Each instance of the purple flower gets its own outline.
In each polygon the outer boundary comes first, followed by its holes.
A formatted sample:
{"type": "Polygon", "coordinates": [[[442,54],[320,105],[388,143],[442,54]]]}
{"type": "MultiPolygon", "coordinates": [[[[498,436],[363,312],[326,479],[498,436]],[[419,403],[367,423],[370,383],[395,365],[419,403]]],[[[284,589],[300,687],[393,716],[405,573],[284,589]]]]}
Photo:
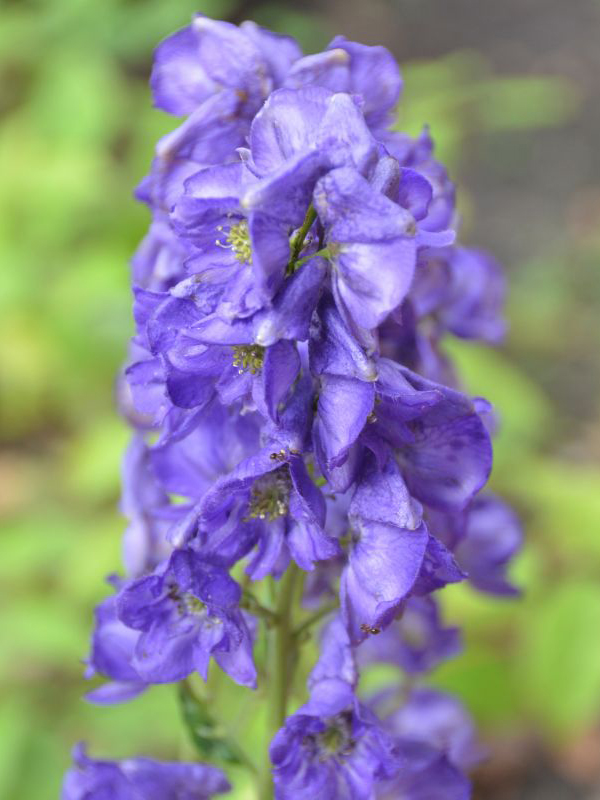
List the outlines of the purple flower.
{"type": "Polygon", "coordinates": [[[293,228],[287,220],[259,211],[247,213],[241,206],[241,198],[258,180],[241,162],[204,169],[186,180],[183,193],[175,205],[171,218],[178,234],[193,245],[191,256],[186,263],[187,270],[199,281],[222,284],[221,313],[230,317],[249,313],[260,308],[262,301],[270,299],[282,282],[290,253],[289,238],[293,228]],[[245,305],[241,305],[240,293],[235,284],[240,283],[246,287],[245,305]]]}
{"type": "Polygon", "coordinates": [[[273,419],[298,373],[299,363],[295,345],[290,340],[307,338],[312,314],[324,276],[324,267],[315,260],[287,279],[270,307],[231,322],[226,321],[217,313],[203,311],[193,286],[189,296],[178,297],[173,294],[147,296],[138,292],[140,312],[138,319],[154,356],[144,358],[127,369],[127,377],[132,389],[135,407],[140,411],[152,413],[157,423],[161,423],[173,405],[198,412],[209,403],[216,394],[227,404],[243,399],[247,407],[251,404],[273,419]]]}
{"type": "Polygon", "coordinates": [[[165,215],[157,214],[153,220],[147,234],[140,244],[132,260],[132,281],[134,285],[154,291],[165,291],[185,277],[184,264],[189,249],[172,230],[165,215]]]}
{"type": "Polygon", "coordinates": [[[380,134],[381,138],[390,154],[397,159],[400,165],[416,171],[427,179],[432,188],[433,194],[428,209],[426,219],[421,220],[421,226],[422,230],[441,231],[453,225],[455,221],[455,185],[450,181],[446,168],[433,156],[434,142],[426,127],[421,134],[414,139],[402,133],[386,131],[380,134]]]}
{"type": "Polygon", "coordinates": [[[217,794],[225,793],[231,788],[221,771],[214,767],[202,764],[162,763],[145,758],[131,758],[119,762],[95,760],[88,757],[82,744],[73,750],[74,766],[66,773],[62,789],[62,800],[208,800],[217,794]]]}
{"type": "Polygon", "coordinates": [[[502,316],[505,288],[502,272],[497,262],[488,254],[480,250],[457,247],[432,251],[427,260],[416,270],[414,283],[410,295],[417,318],[427,317],[436,323],[438,337],[447,331],[459,337],[497,343],[502,339],[506,326],[502,316]]]}
{"type": "Polygon", "coordinates": [[[477,742],[473,720],[458,701],[452,696],[439,691],[427,688],[418,688],[411,691],[406,702],[386,719],[386,726],[397,735],[425,743],[435,747],[446,755],[450,762],[460,770],[467,771],[479,763],[486,753],[477,742]]]}
{"type": "Polygon", "coordinates": [[[350,539],[348,561],[341,578],[340,595],[343,614],[354,644],[361,641],[370,633],[376,633],[392,621],[414,584],[419,574],[428,542],[428,533],[420,518],[420,507],[414,505],[395,462],[390,459],[381,472],[373,462],[357,487],[350,506],[350,539]]]}
{"type": "Polygon", "coordinates": [[[256,687],[256,671],[253,663],[251,636],[239,606],[241,591],[238,585],[225,571],[206,562],[196,553],[189,549],[181,549],[174,552],[166,566],[152,574],[125,585],[118,595],[117,612],[120,620],[128,627],[141,632],[135,648],[133,666],[146,682],[161,683],[181,680],[196,670],[206,680],[211,656],[238,684],[256,687]]]}
{"type": "Polygon", "coordinates": [[[274,738],[270,749],[276,800],[300,800],[304,798],[316,800],[369,800],[373,795],[374,787],[378,781],[390,777],[397,771],[398,763],[394,748],[394,742],[372,714],[357,701],[350,686],[340,679],[321,680],[313,686],[310,701],[287,720],[285,725],[274,738]]]}
{"type": "Polygon", "coordinates": [[[410,739],[398,739],[396,746],[396,751],[400,764],[396,777],[378,786],[375,796],[377,800],[441,800],[471,800],[471,784],[464,774],[451,763],[447,757],[436,748],[424,743],[410,739]]]}
{"type": "Polygon", "coordinates": [[[340,35],[332,40],[325,52],[300,58],[293,64],[285,81],[286,86],[294,88],[310,85],[322,86],[336,92],[346,92],[361,97],[366,121],[376,130],[390,122],[390,114],[399,99],[402,88],[402,81],[398,67],[391,53],[383,47],[372,47],[349,41],[340,35]]]}
{"type": "Polygon", "coordinates": [[[511,560],[522,546],[523,535],[522,528],[514,511],[505,503],[495,496],[489,494],[477,497],[469,508],[464,536],[455,549],[457,560],[468,574],[470,582],[478,589],[492,594],[505,595],[519,595],[519,590],[506,578],[506,571],[511,560]]]}
{"type": "Polygon", "coordinates": [[[523,536],[522,528],[514,511],[504,502],[493,494],[487,492],[475,498],[464,512],[452,515],[426,512],[432,529],[454,553],[459,564],[465,570],[472,585],[482,591],[497,595],[513,596],[519,594],[519,590],[507,579],[506,572],[512,559],[521,548],[523,536]]]}
{"type": "Polygon", "coordinates": [[[170,523],[168,508],[169,501],[168,494],[158,480],[153,468],[151,453],[140,434],[136,434],[132,440],[124,458],[122,470],[122,484],[121,511],[128,518],[129,523],[123,537],[123,559],[128,575],[135,577],[153,569],[169,555],[170,551],[165,535],[170,523]]]}
{"type": "MultiPolygon", "coordinates": [[[[509,594],[515,591],[506,576],[507,564],[520,545],[521,532],[510,509],[492,496],[479,494],[490,474],[493,412],[486,400],[465,396],[443,345],[447,334],[494,343],[502,336],[503,279],[496,263],[483,252],[455,246],[455,190],[426,130],[416,139],[389,129],[403,83],[390,52],[336,37],[323,53],[304,56],[295,41],[244,22],[240,27],[195,14],[190,25],[165,40],[156,51],[151,81],[155,106],[186,119],[158,142],[149,173],[135,193],[151,212],[150,228],[132,261],[135,331],[118,394],[123,414],[137,431],[124,461],[122,509],[128,520],[123,549],[128,582],[113,580],[117,593],[98,605],[87,675],[101,674],[108,682],[89,694],[94,703],[119,702],[154,684],[184,680],[195,671],[206,680],[211,658],[238,684],[254,688],[258,684],[252,646],[260,618],[271,630],[260,638],[261,678],[273,684],[278,701],[268,719],[285,720],[270,747],[276,798],[317,800],[467,800],[471,790],[464,772],[478,757],[470,721],[455,702],[438,692],[390,688],[368,702],[357,696],[360,667],[388,661],[413,676],[429,671],[460,648],[458,629],[445,626],[433,591],[466,578],[481,591],[509,594]],[[319,658],[308,679],[309,700],[286,720],[286,692],[302,642],[323,619],[319,658]],[[300,594],[307,613],[296,621],[292,606],[300,594]],[[304,585],[294,584],[296,565],[306,573],[304,585]],[[268,592],[254,583],[272,575],[268,592]],[[244,592],[230,573],[244,576],[244,592]]],[[[200,765],[92,761],[78,748],[64,787],[64,798],[200,800],[229,788],[220,772],[200,765]]],[[[247,763],[241,743],[218,738],[214,751],[234,753],[238,764],[247,763]]],[[[201,720],[193,740],[202,741],[201,720]]]]}
{"type": "Polygon", "coordinates": [[[385,439],[392,447],[406,483],[412,495],[421,502],[442,510],[462,510],[488,479],[491,468],[492,456],[490,438],[473,401],[461,393],[422,378],[401,367],[398,371],[414,391],[438,393],[439,401],[421,414],[404,421],[398,411],[398,404],[387,398],[377,407],[377,421],[372,427],[373,433],[385,439]]]}
{"type": "Polygon", "coordinates": [[[231,94],[237,97],[240,115],[251,118],[271,91],[282,80],[292,63],[303,54],[293,39],[266,31],[248,21],[238,28],[227,22],[213,20],[199,14],[194,16],[190,26],[177,32],[163,41],[156,51],[151,81],[155,103],[160,108],[175,115],[191,114],[197,107],[217,94],[231,94]]]}
{"type": "MultiPolygon", "coordinates": [[[[282,89],[273,93],[252,122],[249,140],[249,166],[255,174],[265,179],[272,179],[280,174],[293,180],[294,172],[304,164],[312,164],[317,171],[350,165],[363,172],[375,165],[380,149],[368,128],[359,105],[349,94],[332,92],[324,88],[315,86],[296,90],[282,89]]],[[[246,206],[256,206],[258,195],[252,191],[246,206]]]]}
{"type": "Polygon", "coordinates": [[[88,667],[85,677],[90,678],[99,673],[111,681],[87,693],[87,700],[101,705],[122,702],[133,698],[146,689],[148,684],[138,673],[132,665],[136,646],[139,638],[139,632],[127,627],[118,618],[116,608],[115,595],[105,599],[95,610],[95,626],[92,638],[91,651],[87,661],[88,667]]]}
{"type": "Polygon", "coordinates": [[[281,574],[291,556],[301,568],[311,570],[315,561],[332,558],[339,553],[339,544],[324,531],[325,515],[325,500],[311,479],[301,455],[302,440],[292,433],[273,440],[254,455],[243,461],[231,472],[216,482],[210,492],[205,495],[199,506],[199,529],[211,531],[204,538],[206,547],[211,548],[211,539],[219,526],[219,520],[225,518],[234,503],[243,508],[243,522],[253,519],[259,528],[257,552],[247,570],[255,581],[270,573],[281,574]]]}
{"type": "Polygon", "coordinates": [[[316,433],[316,449],[322,471],[337,489],[344,490],[356,479],[360,455],[353,446],[357,442],[371,449],[382,464],[392,455],[400,467],[405,484],[415,498],[436,508],[447,510],[462,510],[487,479],[491,466],[491,447],[488,434],[475,404],[462,394],[422,378],[388,359],[381,359],[364,365],[364,353],[335,320],[335,315],[330,312],[324,318],[317,345],[311,351],[313,368],[333,371],[321,374],[316,433]],[[352,457],[347,469],[338,477],[335,470],[352,457]],[[335,374],[345,369],[347,377],[335,374]],[[356,378],[362,369],[363,378],[356,378]]]}
{"type": "Polygon", "coordinates": [[[352,168],[342,167],[330,172],[316,184],[314,203],[326,232],[325,239],[332,267],[332,287],[338,308],[351,323],[362,328],[371,329],[377,327],[404,299],[412,281],[416,258],[416,246],[410,213],[374,189],[365,178],[352,168]],[[377,272],[372,270],[373,262],[378,264],[377,272]]]}
{"type": "Polygon", "coordinates": [[[410,675],[429,671],[445,660],[456,656],[462,649],[459,629],[455,627],[443,627],[441,622],[439,608],[435,600],[430,597],[410,597],[404,605],[397,617],[386,630],[375,636],[371,636],[358,648],[357,655],[360,665],[366,665],[381,662],[385,662],[399,667],[410,675]]]}

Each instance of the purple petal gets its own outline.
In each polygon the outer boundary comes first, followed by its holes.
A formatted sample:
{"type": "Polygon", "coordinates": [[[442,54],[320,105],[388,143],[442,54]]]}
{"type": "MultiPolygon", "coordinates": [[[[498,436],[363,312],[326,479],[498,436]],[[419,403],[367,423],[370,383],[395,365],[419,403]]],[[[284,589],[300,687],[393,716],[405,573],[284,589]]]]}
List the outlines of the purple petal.
{"type": "Polygon", "coordinates": [[[199,59],[197,35],[190,25],[165,39],[155,51],[154,64],[150,81],[154,99],[155,106],[171,114],[180,115],[192,113],[202,101],[206,99],[213,90],[214,84],[207,75],[199,59]]]}
{"type": "Polygon", "coordinates": [[[322,451],[328,468],[339,466],[344,462],[351,446],[359,437],[373,408],[375,393],[374,384],[347,378],[326,374],[321,376],[321,385],[318,402],[318,422],[317,431],[322,451]]]}
{"type": "Polygon", "coordinates": [[[351,550],[348,564],[342,576],[340,591],[343,616],[349,629],[352,641],[357,643],[363,640],[371,629],[383,628],[391,621],[411,589],[418,575],[427,545],[428,534],[424,526],[412,531],[374,522],[363,522],[358,525],[358,538],[351,550]]]}
{"type": "Polygon", "coordinates": [[[373,465],[365,471],[360,480],[354,493],[350,506],[350,514],[365,520],[392,525],[409,530],[413,530],[419,527],[422,521],[422,510],[419,504],[412,499],[397,464],[393,459],[389,457],[383,469],[379,470],[373,465]]]}

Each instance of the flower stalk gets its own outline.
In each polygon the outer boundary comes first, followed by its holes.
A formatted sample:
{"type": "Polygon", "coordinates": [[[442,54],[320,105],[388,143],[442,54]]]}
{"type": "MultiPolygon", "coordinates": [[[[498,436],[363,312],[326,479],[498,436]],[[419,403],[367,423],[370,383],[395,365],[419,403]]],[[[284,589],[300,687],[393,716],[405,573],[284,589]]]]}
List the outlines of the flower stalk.
{"type": "Polygon", "coordinates": [[[432,798],[463,800],[469,796],[468,771],[479,758],[471,719],[453,697],[424,686],[422,677],[461,649],[460,631],[445,624],[439,589],[462,580],[489,594],[516,594],[505,572],[521,541],[519,524],[508,505],[485,489],[492,463],[488,403],[466,396],[455,383],[440,343],[449,335],[497,344],[503,333],[503,272],[488,254],[456,244],[454,188],[426,130],[415,139],[392,129],[403,80],[390,52],[337,37],[324,52],[305,57],[295,42],[246,22],[238,27],[199,15],[157,48],[151,80],[155,106],[186,120],[158,144],[150,173],[137,192],[153,214],[148,233],[131,263],[136,329],[119,394],[120,408],[134,432],[124,460],[122,509],[129,522],[124,539],[123,576],[110,578],[112,592],[97,606],[87,674],[101,679],[87,697],[98,705],[131,700],[156,684],[178,684],[184,722],[203,762],[184,763],[138,758],[96,762],[79,745],[64,783],[63,800],[146,797],[149,785],[162,800],[206,800],[231,790],[225,771],[242,766],[254,775],[261,800],[432,798]],[[206,681],[210,668],[226,681],[255,692],[253,716],[266,719],[267,741],[257,769],[253,745],[236,732],[226,691],[219,691],[220,712],[195,692],[189,676],[206,681]],[[399,668],[406,677],[373,697],[361,689],[360,671],[381,662],[399,668]],[[314,632],[319,654],[303,687],[296,666],[314,632]],[[290,698],[303,702],[290,713],[290,698]]]}

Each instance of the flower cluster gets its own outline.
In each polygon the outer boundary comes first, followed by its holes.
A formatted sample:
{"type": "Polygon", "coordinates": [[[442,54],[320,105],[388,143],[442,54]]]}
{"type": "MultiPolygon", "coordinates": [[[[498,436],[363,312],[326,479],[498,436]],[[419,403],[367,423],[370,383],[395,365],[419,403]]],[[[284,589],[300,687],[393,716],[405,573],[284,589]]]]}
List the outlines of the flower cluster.
{"type": "MultiPolygon", "coordinates": [[[[462,392],[440,344],[446,334],[496,343],[503,335],[501,270],[488,254],[456,245],[455,191],[426,131],[415,139],[390,129],[403,84],[391,53],[336,37],[324,52],[304,57],[296,42],[247,22],[238,27],[199,16],[157,48],[151,83],[156,107],[186,119],[158,143],[151,171],[137,192],[153,213],[150,228],[133,261],[135,335],[119,390],[121,408],[136,430],[124,464],[122,509],[129,522],[124,539],[125,579],[112,579],[114,591],[98,608],[88,670],[108,679],[88,696],[97,703],[121,702],[157,683],[179,682],[196,672],[206,680],[211,660],[241,686],[276,685],[270,773],[260,798],[274,791],[276,798],[459,800],[470,795],[465,771],[479,758],[469,718],[454,699],[414,685],[414,679],[460,650],[459,630],[444,625],[435,590],[466,579],[482,591],[513,594],[505,566],[520,544],[519,525],[503,501],[482,491],[491,470],[491,406],[462,392]],[[293,635],[294,619],[306,634],[322,619],[321,655],[308,679],[308,702],[288,717],[286,695],[301,637],[293,635]],[[359,670],[382,660],[401,668],[412,680],[371,697],[357,696],[359,670]],[[254,639],[268,625],[282,674],[266,674],[253,657],[254,639]],[[260,590],[264,578],[276,588],[270,608],[260,590]],[[302,609],[293,605],[302,585],[302,609]]],[[[200,800],[228,788],[223,775],[208,766],[159,764],[141,758],[117,763],[91,761],[80,749],[65,784],[64,799],[106,797],[200,800]]]]}

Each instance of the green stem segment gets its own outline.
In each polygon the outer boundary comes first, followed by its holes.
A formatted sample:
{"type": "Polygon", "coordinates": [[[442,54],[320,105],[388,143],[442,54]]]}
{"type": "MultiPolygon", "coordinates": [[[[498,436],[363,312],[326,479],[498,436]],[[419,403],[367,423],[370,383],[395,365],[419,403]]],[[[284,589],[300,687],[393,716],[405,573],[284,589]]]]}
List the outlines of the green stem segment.
{"type": "Polygon", "coordinates": [[[296,262],[296,269],[312,259],[318,257],[329,257],[331,254],[329,248],[325,247],[301,259],[296,262]]]}
{"type": "MultiPolygon", "coordinates": [[[[278,587],[276,606],[275,612],[277,619],[269,635],[268,645],[269,655],[269,669],[267,689],[268,715],[268,737],[269,743],[278,730],[282,727],[287,716],[289,690],[292,683],[295,654],[295,645],[292,616],[293,604],[298,574],[298,568],[295,563],[291,562],[278,587]]],[[[271,774],[270,759],[266,753],[260,796],[261,800],[270,800],[273,796],[273,787],[271,774]]]]}
{"type": "Polygon", "coordinates": [[[278,620],[277,614],[259,602],[248,590],[244,590],[242,596],[241,607],[253,614],[260,617],[265,620],[267,626],[272,626],[276,624],[278,620]]]}
{"type": "Polygon", "coordinates": [[[338,603],[332,603],[321,608],[313,613],[298,626],[293,632],[293,636],[297,643],[301,643],[305,635],[309,635],[310,630],[315,624],[338,608],[338,603]]]}
{"type": "Polygon", "coordinates": [[[317,218],[317,213],[312,204],[310,204],[303,223],[293,240],[291,246],[291,253],[286,272],[288,276],[294,273],[298,266],[297,262],[301,252],[307,235],[310,229],[317,218]]]}

